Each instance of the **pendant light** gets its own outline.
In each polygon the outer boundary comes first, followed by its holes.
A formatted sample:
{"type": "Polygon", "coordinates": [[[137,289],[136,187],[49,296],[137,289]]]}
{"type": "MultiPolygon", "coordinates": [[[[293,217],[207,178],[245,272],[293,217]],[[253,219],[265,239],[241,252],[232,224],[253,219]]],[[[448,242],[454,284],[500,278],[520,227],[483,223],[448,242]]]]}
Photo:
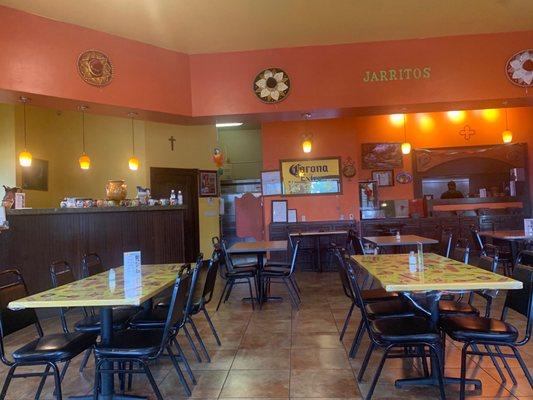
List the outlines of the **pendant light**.
{"type": "Polygon", "coordinates": [[[513,135],[512,131],[509,130],[508,125],[508,117],[507,108],[505,108],[505,121],[506,127],[504,131],[502,133],[502,137],[503,143],[507,144],[511,143],[513,139],[513,135]]]}
{"type": "Polygon", "coordinates": [[[307,154],[312,152],[312,136],[309,132],[307,128],[307,122],[311,116],[311,114],[310,113],[306,113],[302,116],[305,118],[305,131],[303,137],[302,144],[301,142],[303,152],[307,154]]]}
{"type": "Polygon", "coordinates": [[[82,170],[86,170],[90,169],[91,161],[88,155],[86,154],[85,149],[85,112],[88,108],[89,107],[83,105],[79,107],[79,108],[82,114],[82,154],[79,159],[79,165],[82,170]]]}
{"type": "Polygon", "coordinates": [[[406,122],[406,116],[407,115],[403,114],[403,118],[404,136],[404,141],[401,145],[401,150],[404,155],[406,155],[410,154],[411,150],[411,144],[407,141],[406,122]]]}
{"type": "Polygon", "coordinates": [[[127,115],[131,118],[132,136],[132,158],[131,156],[128,162],[129,168],[129,169],[133,171],[137,171],[139,167],[139,161],[137,157],[135,155],[135,144],[134,123],[134,119],[136,115],[137,117],[137,113],[133,112],[131,112],[127,115]]]}
{"type": "Polygon", "coordinates": [[[27,151],[27,129],[26,124],[27,126],[26,115],[26,103],[30,100],[26,97],[20,97],[20,101],[24,104],[23,105],[24,131],[23,129],[24,135],[24,151],[22,151],[19,155],[19,162],[22,167],[30,167],[32,164],[32,155],[31,153],[27,151]]]}

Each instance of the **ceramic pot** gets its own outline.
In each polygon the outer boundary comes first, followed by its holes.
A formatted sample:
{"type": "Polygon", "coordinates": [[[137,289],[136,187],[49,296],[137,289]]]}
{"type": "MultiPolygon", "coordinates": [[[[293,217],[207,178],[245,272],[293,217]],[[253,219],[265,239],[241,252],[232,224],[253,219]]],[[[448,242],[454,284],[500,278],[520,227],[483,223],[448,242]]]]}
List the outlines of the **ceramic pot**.
{"type": "Polygon", "coordinates": [[[109,180],[106,186],[106,196],[107,200],[111,200],[118,203],[126,198],[127,194],[127,186],[124,180],[109,180]]]}

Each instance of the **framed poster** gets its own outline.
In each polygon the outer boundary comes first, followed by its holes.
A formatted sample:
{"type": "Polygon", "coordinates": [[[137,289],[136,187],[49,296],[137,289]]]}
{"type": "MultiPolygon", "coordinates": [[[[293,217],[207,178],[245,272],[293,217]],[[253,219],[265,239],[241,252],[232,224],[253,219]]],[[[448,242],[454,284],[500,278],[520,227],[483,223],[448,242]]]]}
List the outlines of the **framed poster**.
{"type": "Polygon", "coordinates": [[[199,170],[199,197],[218,197],[218,190],[217,171],[213,171],[199,170]]]}
{"type": "Polygon", "coordinates": [[[272,214],[271,218],[272,222],[287,222],[288,218],[288,214],[287,201],[285,200],[272,200],[271,205],[272,210],[272,214]]]}
{"type": "Polygon", "coordinates": [[[48,191],[48,161],[34,158],[30,167],[22,167],[22,189],[44,191],[48,191]]]}
{"type": "Polygon", "coordinates": [[[382,187],[387,186],[394,186],[394,174],[393,170],[381,170],[377,171],[372,171],[372,180],[377,182],[378,186],[382,187]]]}
{"type": "Polygon", "coordinates": [[[282,185],[282,193],[285,195],[306,195],[329,194],[337,194],[342,193],[342,181],[340,173],[340,157],[328,157],[326,158],[280,160],[280,166],[282,185]]]}
{"type": "Polygon", "coordinates": [[[291,223],[297,222],[297,210],[295,209],[288,209],[288,222],[291,223]]]}
{"type": "Polygon", "coordinates": [[[375,210],[379,209],[378,193],[378,189],[377,182],[373,181],[367,182],[359,182],[359,194],[360,206],[361,210],[375,210]]]}
{"type": "Polygon", "coordinates": [[[261,188],[263,196],[269,196],[278,195],[282,194],[281,179],[280,170],[270,170],[268,171],[261,171],[261,188]]]}
{"type": "Polygon", "coordinates": [[[403,167],[403,156],[401,150],[401,143],[363,143],[361,156],[362,158],[362,169],[391,169],[403,167]]]}

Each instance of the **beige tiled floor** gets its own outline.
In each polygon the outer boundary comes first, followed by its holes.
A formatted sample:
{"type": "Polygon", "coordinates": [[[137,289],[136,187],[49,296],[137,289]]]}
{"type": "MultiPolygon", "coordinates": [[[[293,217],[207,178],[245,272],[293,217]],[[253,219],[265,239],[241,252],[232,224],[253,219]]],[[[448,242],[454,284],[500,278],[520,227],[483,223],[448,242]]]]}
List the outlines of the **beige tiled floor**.
{"type": "MultiPolygon", "coordinates": [[[[236,291],[228,303],[223,304],[219,312],[215,312],[216,301],[210,304],[211,314],[222,340],[222,346],[217,345],[202,316],[195,318],[212,358],[212,363],[197,363],[185,340],[181,340],[198,382],[191,397],[197,399],[286,399],[291,398],[312,399],[360,399],[366,394],[379,357],[379,351],[372,359],[364,381],[358,384],[355,378],[360,366],[368,341],[364,342],[355,360],[348,360],[347,352],[359,318],[355,314],[344,343],[339,342],[338,337],[349,302],[342,295],[337,273],[304,273],[297,277],[303,292],[301,311],[292,311],[288,301],[268,303],[261,311],[252,312],[250,304],[239,300],[247,293],[236,291]]],[[[476,358],[470,361],[468,375],[482,379],[483,391],[466,390],[469,398],[502,399],[533,399],[533,392],[514,361],[510,362],[520,383],[514,387],[510,381],[502,385],[493,366],[487,358],[479,364],[476,358]]],[[[438,394],[434,388],[420,387],[405,389],[396,389],[393,382],[398,378],[420,376],[418,363],[405,360],[389,360],[386,364],[373,398],[378,399],[436,399],[438,394]]],[[[165,399],[179,399],[185,397],[172,366],[168,360],[161,360],[151,367],[165,399]]],[[[80,361],[79,357],[73,363],[63,383],[64,396],[85,394],[91,391],[93,376],[92,362],[82,374],[77,371],[80,361]]],[[[13,382],[7,399],[32,399],[37,385],[37,379],[18,379],[13,382]]],[[[447,375],[459,376],[459,349],[449,342],[447,356],[447,375]]],[[[145,378],[138,375],[134,381],[134,394],[154,397],[145,378]]],[[[30,332],[7,340],[9,352],[32,336],[30,332]]],[[[533,368],[533,344],[528,344],[522,352],[527,364],[533,368]]],[[[43,321],[46,333],[60,330],[56,319],[43,321]]],[[[448,399],[458,399],[458,386],[449,386],[447,390],[448,399]]],[[[52,384],[48,382],[42,398],[52,399],[52,384]]],[[[523,325],[519,319],[511,318],[513,322],[523,330],[523,325]]],[[[4,378],[7,369],[3,367],[0,372],[0,379],[4,378]]],[[[278,292],[283,296],[283,287],[278,292]]],[[[499,313],[500,305],[494,313],[499,313]]]]}

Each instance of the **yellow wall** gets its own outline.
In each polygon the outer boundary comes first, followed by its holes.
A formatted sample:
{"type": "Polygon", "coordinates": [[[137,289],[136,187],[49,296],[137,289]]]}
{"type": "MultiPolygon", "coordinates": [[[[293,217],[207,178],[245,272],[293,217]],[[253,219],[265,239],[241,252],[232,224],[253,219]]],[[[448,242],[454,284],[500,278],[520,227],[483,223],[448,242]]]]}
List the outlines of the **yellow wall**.
{"type": "Polygon", "coordinates": [[[245,179],[259,179],[262,168],[262,154],[261,133],[261,129],[219,129],[218,133],[219,137],[220,146],[225,156],[226,162],[224,166],[224,173],[221,179],[230,179],[234,180],[245,179]]]}
{"type": "MultiPolygon", "coordinates": [[[[57,207],[63,197],[105,198],[105,184],[110,179],[124,179],[128,186],[128,197],[135,198],[137,185],[149,187],[149,170],[151,166],[156,167],[216,169],[212,159],[213,148],[217,145],[216,128],[212,126],[182,126],[141,121],[135,121],[135,139],[136,155],[140,161],[140,169],[135,172],[128,169],[128,160],[132,153],[131,132],[131,121],[127,118],[103,116],[87,113],[85,121],[86,151],[92,161],[90,170],[83,171],[79,168],[78,159],[82,151],[81,114],[77,112],[65,112],[39,107],[27,106],[27,146],[33,157],[49,161],[49,191],[27,191],[26,206],[36,208],[57,207]],[[170,151],[170,144],[168,139],[172,134],[176,140],[174,152],[170,151]]],[[[0,183],[12,186],[16,183],[21,186],[21,168],[16,160],[18,153],[23,150],[23,106],[0,104],[0,183]]],[[[200,242],[201,250],[207,256],[211,255],[211,237],[219,234],[218,199],[200,198],[199,204],[200,242]]]]}
{"type": "MultiPolygon", "coordinates": [[[[4,185],[12,187],[16,185],[15,154],[15,111],[14,106],[5,104],[0,104],[0,186],[4,185]]],[[[0,187],[0,193],[4,192],[0,187]]],[[[0,197],[3,197],[3,193],[0,197]]]]}
{"type": "MultiPolygon", "coordinates": [[[[212,153],[217,144],[216,128],[212,126],[180,126],[176,125],[146,122],[146,163],[153,167],[192,168],[211,170],[216,169],[212,157],[212,153]],[[171,151],[169,139],[172,135],[176,139],[173,152],[171,151]]],[[[199,198],[200,249],[206,257],[211,255],[212,249],[211,237],[219,234],[219,218],[218,213],[219,202],[218,198],[199,198]]]]}

